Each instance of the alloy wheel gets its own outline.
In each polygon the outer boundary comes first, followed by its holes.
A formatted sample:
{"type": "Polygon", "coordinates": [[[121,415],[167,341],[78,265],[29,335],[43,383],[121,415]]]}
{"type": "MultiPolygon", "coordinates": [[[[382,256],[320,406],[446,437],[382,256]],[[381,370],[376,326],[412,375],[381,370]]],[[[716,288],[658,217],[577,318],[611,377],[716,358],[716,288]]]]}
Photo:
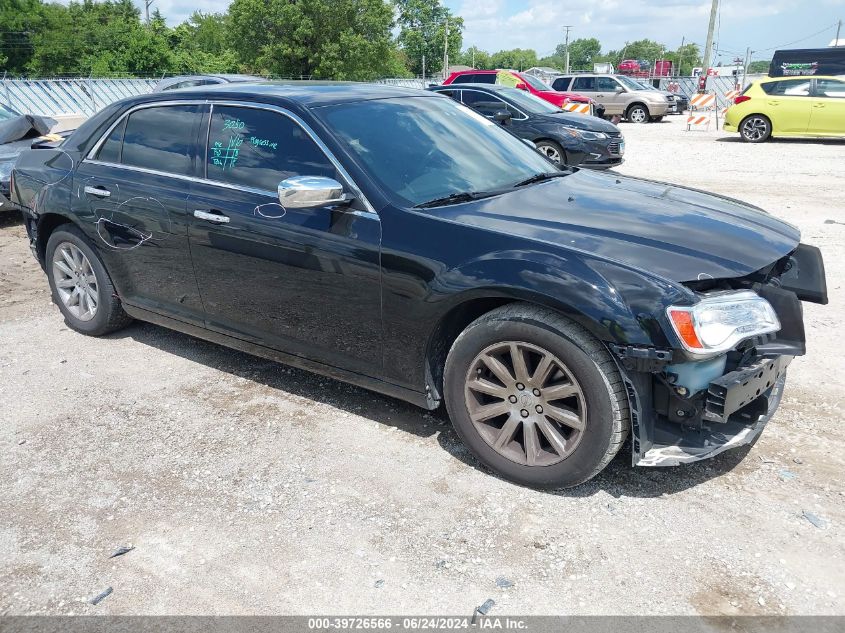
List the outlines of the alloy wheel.
{"type": "Polygon", "coordinates": [[[741,133],[747,139],[751,141],[758,141],[766,136],[768,129],[767,121],[760,117],[750,117],[743,122],[741,133]]]}
{"type": "Polygon", "coordinates": [[[70,314],[81,321],[90,321],[96,314],[99,301],[98,282],[90,262],[85,254],[74,244],[70,242],[62,242],[55,249],[52,262],[54,282],[59,299],[70,314]]]}
{"type": "Polygon", "coordinates": [[[638,106],[631,109],[629,113],[629,120],[635,123],[644,123],[648,119],[648,115],[644,108],[638,106]]]}
{"type": "Polygon", "coordinates": [[[561,164],[562,158],[559,151],[555,147],[546,144],[542,144],[537,147],[539,151],[552,161],[557,164],[561,164]]]}
{"type": "Polygon", "coordinates": [[[483,440],[502,456],[514,462],[529,466],[547,466],[560,462],[571,454],[579,444],[586,426],[586,404],[581,387],[568,367],[554,354],[536,345],[515,341],[505,341],[488,347],[480,352],[470,365],[465,384],[465,401],[472,424],[483,440]]]}

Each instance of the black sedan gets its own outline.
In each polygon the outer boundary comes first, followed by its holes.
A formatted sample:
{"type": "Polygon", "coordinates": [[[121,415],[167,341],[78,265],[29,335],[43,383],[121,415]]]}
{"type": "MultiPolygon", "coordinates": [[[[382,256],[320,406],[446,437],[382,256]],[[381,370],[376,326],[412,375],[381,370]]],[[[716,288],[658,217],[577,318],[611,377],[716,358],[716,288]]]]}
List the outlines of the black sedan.
{"type": "Polygon", "coordinates": [[[598,117],[567,112],[563,111],[551,104],[524,91],[509,87],[484,84],[461,84],[459,85],[433,86],[428,89],[446,95],[472,108],[488,118],[497,121],[521,138],[530,141],[551,160],[558,164],[604,169],[623,163],[624,140],[618,127],[598,117]]]}
{"type": "MultiPolygon", "coordinates": [[[[806,351],[800,301],[827,302],[824,271],[818,249],[800,244],[798,229],[748,204],[682,187],[574,168],[559,169],[502,127],[445,97],[397,86],[304,84],[232,84],[145,95],[111,104],[87,121],[58,148],[24,151],[13,170],[12,200],[23,212],[31,249],[46,272],[53,300],[71,329],[92,336],[104,336],[140,319],[357,384],[434,410],[444,404],[459,435],[481,462],[514,482],[547,487],[574,486],[604,469],[632,433],[633,463],[654,466],[698,460],[755,440],[778,406],[790,360],[806,351]]],[[[279,441],[279,461],[294,459],[298,447],[279,441]]],[[[89,344],[61,352],[85,354],[89,344]]],[[[349,450],[338,443],[319,450],[349,450]]]]}

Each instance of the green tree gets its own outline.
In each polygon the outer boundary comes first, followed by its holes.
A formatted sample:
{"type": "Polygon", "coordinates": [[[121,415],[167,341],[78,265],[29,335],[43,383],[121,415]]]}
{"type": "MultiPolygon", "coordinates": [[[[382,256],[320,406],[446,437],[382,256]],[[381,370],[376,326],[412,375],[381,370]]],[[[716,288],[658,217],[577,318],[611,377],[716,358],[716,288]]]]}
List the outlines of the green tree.
{"type": "Polygon", "coordinates": [[[664,45],[652,40],[646,39],[627,43],[623,49],[614,55],[615,59],[613,63],[617,64],[624,59],[628,59],[647,60],[651,62],[655,60],[664,58],[666,47],[664,45]]]}
{"type": "Polygon", "coordinates": [[[452,15],[449,9],[442,5],[439,0],[395,0],[398,13],[397,21],[400,28],[398,43],[407,56],[410,71],[416,75],[422,73],[422,60],[425,55],[426,75],[442,72],[444,44],[447,40],[451,58],[462,59],[460,55],[462,43],[463,19],[452,15]],[[448,38],[445,34],[448,22],[448,38]]]}
{"type": "Polygon", "coordinates": [[[519,70],[523,70],[537,65],[537,53],[532,49],[518,49],[504,50],[492,54],[490,60],[490,68],[498,68],[519,70]]]}
{"type": "Polygon", "coordinates": [[[252,71],[267,72],[283,76],[347,79],[372,79],[388,74],[395,61],[391,31],[393,22],[392,7],[383,0],[301,0],[297,2],[286,0],[234,0],[229,9],[229,28],[230,44],[242,64],[252,71]]]}
{"type": "Polygon", "coordinates": [[[748,66],[748,73],[768,73],[770,66],[770,61],[758,60],[756,61],[751,61],[748,66]]]}
{"type": "Polygon", "coordinates": [[[672,61],[677,74],[684,76],[691,76],[693,67],[701,66],[701,51],[697,44],[691,43],[685,45],[670,53],[666,53],[664,57],[672,61]]]}
{"type": "Polygon", "coordinates": [[[460,55],[452,59],[453,63],[464,65],[479,69],[488,69],[490,66],[490,54],[476,46],[472,46],[461,52],[460,55]]]}
{"type": "Polygon", "coordinates": [[[24,71],[34,53],[33,34],[39,30],[43,22],[43,6],[41,0],[0,0],[0,68],[12,74],[18,74],[24,71]]]}
{"type": "Polygon", "coordinates": [[[538,66],[554,68],[558,70],[563,71],[565,66],[565,59],[555,55],[544,57],[537,60],[537,64],[538,66]]]}
{"type": "MultiPolygon", "coordinates": [[[[570,64],[570,68],[574,70],[592,70],[592,66],[596,57],[600,55],[601,51],[601,45],[598,39],[594,38],[578,38],[569,43],[570,64]]],[[[557,46],[555,52],[555,56],[565,61],[566,45],[563,43],[557,46]]]]}

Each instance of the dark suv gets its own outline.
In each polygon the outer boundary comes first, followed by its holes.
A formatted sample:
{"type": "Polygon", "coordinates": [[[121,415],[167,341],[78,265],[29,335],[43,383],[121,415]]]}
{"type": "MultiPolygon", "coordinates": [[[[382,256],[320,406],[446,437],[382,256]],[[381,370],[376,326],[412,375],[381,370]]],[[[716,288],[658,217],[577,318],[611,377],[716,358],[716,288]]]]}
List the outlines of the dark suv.
{"type": "Polygon", "coordinates": [[[85,122],[61,147],[23,152],[12,174],[12,200],[22,209],[33,252],[46,271],[53,298],[70,328],[89,335],[106,335],[138,318],[348,381],[434,410],[444,402],[459,435],[482,463],[516,482],[545,487],[574,486],[599,473],[631,433],[634,464],[667,465],[700,459],[755,440],[779,403],[789,362],[805,348],[800,301],[827,302],[820,251],[799,243],[799,230],[747,204],[689,189],[575,168],[561,170],[497,124],[439,94],[390,86],[305,84],[231,84],[135,97],[112,104],[85,122]]]}
{"type": "Polygon", "coordinates": [[[623,163],[624,139],[616,126],[595,116],[586,116],[564,112],[547,102],[521,90],[502,86],[479,84],[455,84],[447,86],[435,86],[428,89],[443,94],[472,108],[484,116],[497,121],[514,134],[532,143],[553,162],[559,165],[569,165],[605,169],[623,163]]]}

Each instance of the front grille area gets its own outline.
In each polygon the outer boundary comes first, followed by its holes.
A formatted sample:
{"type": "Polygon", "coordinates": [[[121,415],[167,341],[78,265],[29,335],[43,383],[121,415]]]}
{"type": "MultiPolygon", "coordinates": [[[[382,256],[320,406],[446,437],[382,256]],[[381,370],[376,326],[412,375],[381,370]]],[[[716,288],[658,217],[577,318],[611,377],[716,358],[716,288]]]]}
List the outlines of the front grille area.
{"type": "Polygon", "coordinates": [[[621,131],[617,130],[613,131],[611,131],[607,132],[607,135],[612,138],[620,138],[622,135],[621,131]]]}
{"type": "Polygon", "coordinates": [[[620,142],[616,141],[614,141],[608,145],[608,150],[610,154],[618,155],[620,152],[620,142]]]}

